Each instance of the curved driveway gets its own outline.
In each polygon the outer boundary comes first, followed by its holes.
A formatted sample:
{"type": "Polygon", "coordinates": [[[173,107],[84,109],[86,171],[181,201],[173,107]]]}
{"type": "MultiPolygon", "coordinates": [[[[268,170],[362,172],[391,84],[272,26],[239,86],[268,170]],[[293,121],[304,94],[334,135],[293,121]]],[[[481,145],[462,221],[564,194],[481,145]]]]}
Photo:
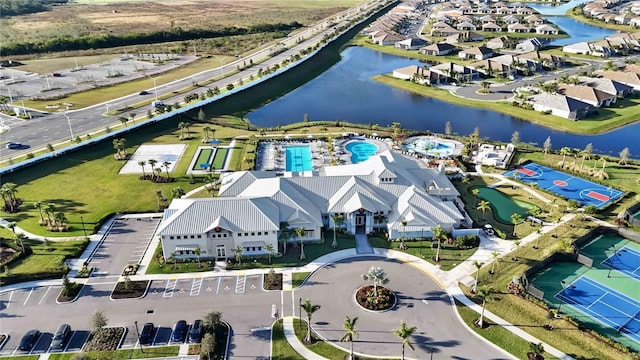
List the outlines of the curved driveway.
{"type": "Polygon", "coordinates": [[[344,334],[343,325],[345,316],[358,317],[357,329],[360,335],[354,346],[354,351],[379,356],[399,356],[401,349],[399,338],[391,333],[391,329],[398,329],[402,319],[410,326],[417,326],[417,333],[411,338],[416,350],[406,349],[406,356],[417,359],[512,359],[508,355],[474,336],[460,322],[447,294],[429,277],[415,268],[393,260],[376,258],[353,258],[324,266],[312,274],[305,286],[294,293],[303,300],[309,298],[313,304],[320,304],[322,308],[313,314],[312,326],[322,337],[344,348],[348,348],[347,344],[338,342],[344,334]],[[393,310],[381,313],[375,313],[364,310],[358,306],[353,298],[355,290],[366,283],[360,277],[372,266],[382,266],[390,280],[387,286],[398,294],[399,303],[393,310]]]}

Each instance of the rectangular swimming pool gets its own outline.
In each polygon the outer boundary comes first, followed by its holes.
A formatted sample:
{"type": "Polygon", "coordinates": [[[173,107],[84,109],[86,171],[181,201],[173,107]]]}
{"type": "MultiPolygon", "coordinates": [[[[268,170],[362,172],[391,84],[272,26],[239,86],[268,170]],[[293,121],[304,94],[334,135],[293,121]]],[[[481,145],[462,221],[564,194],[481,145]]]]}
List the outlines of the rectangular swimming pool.
{"type": "Polygon", "coordinates": [[[311,151],[310,146],[285,146],[285,170],[287,171],[298,172],[311,171],[313,168],[311,151]]]}

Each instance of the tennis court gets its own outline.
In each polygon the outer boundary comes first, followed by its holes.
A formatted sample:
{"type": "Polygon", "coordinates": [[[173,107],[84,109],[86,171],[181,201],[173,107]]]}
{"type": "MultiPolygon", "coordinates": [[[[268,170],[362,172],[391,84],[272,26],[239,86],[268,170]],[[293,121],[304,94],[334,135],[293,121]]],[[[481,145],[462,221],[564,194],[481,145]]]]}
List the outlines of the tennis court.
{"type": "Polygon", "coordinates": [[[629,247],[625,246],[617,251],[603,262],[606,265],[616,270],[621,272],[630,277],[640,280],[640,252],[637,251],[629,247]]]}
{"type": "Polygon", "coordinates": [[[579,278],[564,289],[555,295],[555,297],[574,307],[574,308],[597,321],[614,329],[618,332],[640,342],[640,302],[615,291],[587,277],[584,276],[579,278]]]}
{"type": "Polygon", "coordinates": [[[567,199],[572,199],[577,201],[584,206],[592,205],[600,209],[611,203],[624,195],[625,192],[602,185],[553,169],[538,164],[533,162],[530,162],[515,169],[504,173],[504,175],[511,178],[518,179],[526,183],[535,183],[541,188],[554,193],[567,199]]]}

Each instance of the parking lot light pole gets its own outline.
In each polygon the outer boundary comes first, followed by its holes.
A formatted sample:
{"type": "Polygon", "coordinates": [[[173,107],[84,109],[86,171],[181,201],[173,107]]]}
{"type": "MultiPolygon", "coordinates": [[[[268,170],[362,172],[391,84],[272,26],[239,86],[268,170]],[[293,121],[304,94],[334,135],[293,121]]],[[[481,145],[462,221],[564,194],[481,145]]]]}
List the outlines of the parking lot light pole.
{"type": "Polygon", "coordinates": [[[138,322],[136,321],[134,321],[135,326],[136,330],[137,338],[138,336],[138,341],[140,348],[141,353],[145,352],[143,350],[142,342],[141,344],[140,340],[140,335],[138,326],[138,322]]]}
{"type": "Polygon", "coordinates": [[[145,76],[149,77],[153,82],[154,86],[155,99],[157,102],[158,98],[158,94],[157,89],[156,79],[152,77],[149,75],[145,74],[145,76]]]}
{"type": "Polygon", "coordinates": [[[211,55],[213,56],[219,61],[220,61],[221,78],[224,78],[224,57],[220,58],[216,55],[211,55]]]}
{"type": "Polygon", "coordinates": [[[298,328],[300,331],[301,324],[302,312],[301,314],[302,308],[302,300],[303,299],[299,298],[299,318],[300,318],[298,322],[298,328]]]}

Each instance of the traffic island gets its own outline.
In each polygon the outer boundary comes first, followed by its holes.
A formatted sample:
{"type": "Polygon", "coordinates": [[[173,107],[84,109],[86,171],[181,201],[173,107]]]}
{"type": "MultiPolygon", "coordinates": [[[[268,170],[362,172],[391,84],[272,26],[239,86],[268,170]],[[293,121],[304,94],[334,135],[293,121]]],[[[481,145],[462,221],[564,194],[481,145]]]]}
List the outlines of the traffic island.
{"type": "Polygon", "coordinates": [[[151,281],[136,281],[126,280],[117,283],[112,292],[110,297],[112,300],[133,299],[139,299],[145,296],[149,285],[151,281]]]}
{"type": "Polygon", "coordinates": [[[383,312],[394,308],[397,303],[397,297],[393,291],[383,286],[377,286],[377,288],[372,285],[367,285],[359,288],[355,294],[355,298],[358,305],[367,310],[377,312],[383,312]]]}

